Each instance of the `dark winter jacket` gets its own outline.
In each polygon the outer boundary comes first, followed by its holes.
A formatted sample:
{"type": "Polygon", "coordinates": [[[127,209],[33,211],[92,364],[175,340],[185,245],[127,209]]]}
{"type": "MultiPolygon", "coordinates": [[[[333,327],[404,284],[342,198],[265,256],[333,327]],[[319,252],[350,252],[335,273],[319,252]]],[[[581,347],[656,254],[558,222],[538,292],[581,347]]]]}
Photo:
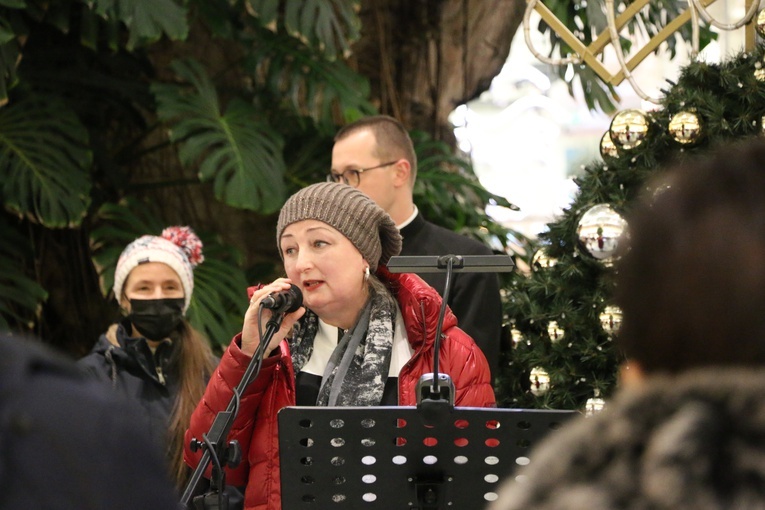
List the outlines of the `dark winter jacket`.
{"type": "Polygon", "coordinates": [[[3,488],[0,492],[0,509],[71,510],[168,510],[177,508],[177,498],[167,477],[164,461],[152,445],[144,427],[135,421],[130,402],[126,402],[84,377],[71,360],[62,360],[31,341],[17,338],[0,337],[0,462],[0,478],[3,488]]]}
{"type": "Polygon", "coordinates": [[[765,509],[765,374],[763,370],[737,369],[709,369],[691,372],[675,377],[653,377],[645,387],[623,391],[598,415],[569,422],[531,452],[529,465],[520,481],[509,481],[499,492],[500,496],[490,510],[606,510],[621,509],[684,510],[765,509]]]}
{"type": "Polygon", "coordinates": [[[161,343],[153,355],[145,338],[135,338],[128,336],[129,322],[112,325],[107,332],[101,336],[88,355],[79,360],[78,364],[95,378],[121,395],[137,402],[140,407],[140,420],[149,431],[158,445],[165,445],[171,412],[179,391],[177,374],[169,368],[175,345],[168,341],[161,343]]]}
{"type": "MultiPolygon", "coordinates": [[[[228,439],[238,439],[245,457],[236,469],[227,471],[227,483],[239,486],[247,485],[244,507],[248,510],[263,509],[276,510],[281,508],[277,422],[277,411],[283,407],[295,405],[295,376],[287,342],[282,340],[278,353],[264,360],[259,376],[248,386],[241,399],[240,408],[228,439]]],[[[415,353],[401,371],[398,378],[400,406],[412,406],[416,404],[416,386],[421,374],[432,372],[435,335],[441,300],[437,292],[414,274],[391,274],[381,267],[377,274],[391,288],[403,315],[409,342],[415,353]]],[[[448,309],[443,325],[439,372],[450,374],[455,385],[455,405],[469,407],[487,407],[495,405],[495,398],[490,382],[488,365],[484,356],[470,337],[458,328],[455,316],[448,309]]],[[[240,350],[240,336],[236,336],[230,345],[213,375],[202,400],[193,414],[185,444],[207,432],[218,412],[225,409],[251,358],[240,350]]],[[[192,466],[197,466],[202,452],[193,453],[187,446],[184,459],[192,466]]]]}

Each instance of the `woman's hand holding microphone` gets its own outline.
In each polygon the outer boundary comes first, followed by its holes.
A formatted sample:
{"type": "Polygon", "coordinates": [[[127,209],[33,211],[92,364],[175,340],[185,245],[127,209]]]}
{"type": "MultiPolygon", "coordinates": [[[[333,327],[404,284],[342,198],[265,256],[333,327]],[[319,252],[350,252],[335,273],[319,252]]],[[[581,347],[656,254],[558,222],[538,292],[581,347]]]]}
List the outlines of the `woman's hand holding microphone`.
{"type": "Polygon", "coordinates": [[[285,313],[279,330],[273,335],[265,349],[264,357],[269,356],[290,331],[295,322],[304,315],[306,309],[302,306],[302,295],[299,289],[287,278],[279,278],[273,282],[255,291],[252,295],[249,306],[245,314],[241,339],[241,350],[251,357],[259,347],[261,341],[258,329],[258,315],[261,303],[264,302],[264,307],[261,319],[261,323],[265,332],[265,324],[270,320],[274,313],[285,313]]]}

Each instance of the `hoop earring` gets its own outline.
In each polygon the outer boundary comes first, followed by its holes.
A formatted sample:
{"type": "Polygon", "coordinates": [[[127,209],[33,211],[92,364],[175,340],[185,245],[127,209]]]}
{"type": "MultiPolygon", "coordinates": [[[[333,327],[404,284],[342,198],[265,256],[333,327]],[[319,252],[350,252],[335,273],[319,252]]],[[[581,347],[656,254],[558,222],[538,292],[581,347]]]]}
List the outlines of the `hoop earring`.
{"type": "Polygon", "coordinates": [[[366,268],[365,266],[364,276],[364,280],[365,282],[369,280],[370,274],[370,269],[368,265],[366,268]]]}

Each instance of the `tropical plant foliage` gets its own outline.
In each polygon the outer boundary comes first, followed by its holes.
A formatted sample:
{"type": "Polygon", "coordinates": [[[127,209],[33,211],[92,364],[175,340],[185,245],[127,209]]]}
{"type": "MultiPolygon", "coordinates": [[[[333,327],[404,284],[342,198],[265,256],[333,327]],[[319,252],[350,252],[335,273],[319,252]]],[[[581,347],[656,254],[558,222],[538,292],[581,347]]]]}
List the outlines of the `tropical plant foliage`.
{"type": "MultiPolygon", "coordinates": [[[[241,251],[225,236],[205,230],[210,216],[192,216],[157,199],[163,195],[189,204],[207,194],[222,206],[267,217],[278,210],[289,192],[324,177],[332,135],[340,123],[374,112],[367,80],[349,67],[346,60],[360,35],[359,0],[57,0],[0,0],[0,233],[0,329],[69,336],[65,339],[45,338],[76,352],[95,340],[84,326],[111,320],[115,306],[108,301],[116,260],[124,246],[141,234],[157,234],[168,224],[190,224],[204,241],[206,261],[197,268],[189,319],[216,342],[226,342],[239,329],[244,308],[243,290],[251,276],[264,270],[247,265],[241,251]],[[91,293],[105,304],[85,310],[85,303],[95,302],[91,293]],[[61,310],[50,302],[57,295],[61,310]],[[66,328],[53,327],[65,318],[66,328]],[[63,267],[77,267],[73,275],[63,267]]],[[[422,138],[417,145],[423,159],[419,197],[438,211],[436,217],[453,218],[451,227],[504,241],[506,233],[485,216],[483,205],[503,201],[480,187],[468,164],[456,157],[446,144],[422,138]]]]}

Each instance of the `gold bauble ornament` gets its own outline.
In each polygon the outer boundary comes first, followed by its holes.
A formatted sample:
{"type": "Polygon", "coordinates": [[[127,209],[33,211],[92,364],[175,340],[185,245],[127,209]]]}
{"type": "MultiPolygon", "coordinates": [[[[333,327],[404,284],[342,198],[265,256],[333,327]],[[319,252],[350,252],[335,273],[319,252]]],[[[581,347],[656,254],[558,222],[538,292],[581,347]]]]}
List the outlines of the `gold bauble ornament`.
{"type": "Polygon", "coordinates": [[[531,370],[529,378],[531,383],[530,392],[536,396],[540,396],[545,394],[550,388],[550,376],[542,367],[536,367],[531,370]]]}
{"type": "Polygon", "coordinates": [[[511,327],[511,336],[512,344],[513,348],[516,348],[522,341],[523,343],[524,338],[520,330],[516,329],[514,326],[512,329],[511,327]]]}
{"type": "Polygon", "coordinates": [[[617,113],[612,120],[609,130],[610,139],[619,148],[626,150],[630,150],[641,144],[645,139],[647,135],[649,127],[648,119],[646,115],[643,111],[635,109],[629,109],[617,113]]]}
{"type": "Polygon", "coordinates": [[[598,260],[608,267],[612,266],[617,257],[617,249],[623,234],[626,234],[627,222],[607,204],[600,204],[592,207],[583,214],[578,224],[577,232],[580,249],[598,260]]]}
{"type": "Polygon", "coordinates": [[[620,308],[616,306],[606,306],[603,312],[599,316],[602,328],[610,336],[617,334],[622,322],[622,312],[620,308]]]}
{"type": "Polygon", "coordinates": [[[754,67],[755,67],[754,76],[758,81],[765,81],[765,69],[763,69],[762,63],[758,61],[756,61],[754,67]]]}
{"type": "Polygon", "coordinates": [[[558,261],[554,258],[548,256],[546,250],[543,248],[539,248],[535,253],[532,258],[532,267],[534,270],[541,269],[548,269],[556,265],[558,261]]]}
{"type": "Polygon", "coordinates": [[[668,126],[668,131],[676,141],[682,144],[689,144],[697,142],[701,136],[701,124],[698,116],[692,112],[683,111],[673,115],[668,126]]]}
{"type": "Polygon", "coordinates": [[[550,321],[548,324],[548,334],[552,343],[556,343],[562,339],[565,335],[565,330],[558,325],[557,321],[550,321]]]}
{"type": "Polygon", "coordinates": [[[757,15],[755,25],[756,31],[760,37],[765,38],[765,9],[759,11],[757,15]]]}
{"type": "Polygon", "coordinates": [[[590,398],[586,401],[585,408],[585,416],[591,416],[601,411],[605,408],[606,404],[605,400],[600,397],[600,392],[596,389],[594,392],[594,397],[590,398]]]}
{"type": "Polygon", "coordinates": [[[618,159],[619,155],[618,148],[611,139],[609,132],[605,132],[600,141],[600,153],[602,158],[605,162],[609,162],[615,160],[613,159],[618,159]]]}

